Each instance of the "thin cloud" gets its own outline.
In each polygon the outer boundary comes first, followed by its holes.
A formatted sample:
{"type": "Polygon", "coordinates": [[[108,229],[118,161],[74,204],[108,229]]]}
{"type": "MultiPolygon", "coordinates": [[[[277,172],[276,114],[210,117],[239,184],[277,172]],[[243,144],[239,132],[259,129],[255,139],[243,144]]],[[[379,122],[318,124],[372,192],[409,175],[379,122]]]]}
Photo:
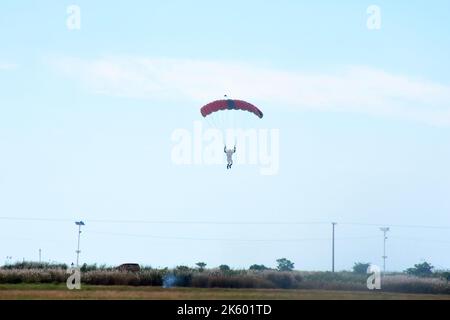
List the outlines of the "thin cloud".
{"type": "Polygon", "coordinates": [[[16,64],[8,63],[0,63],[0,70],[12,70],[17,68],[18,66],[16,64]]]}
{"type": "Polygon", "coordinates": [[[60,58],[53,64],[68,76],[79,80],[94,92],[108,95],[148,99],[189,99],[201,102],[207,101],[214,97],[220,97],[225,93],[282,108],[324,111],[361,113],[379,116],[389,116],[412,120],[434,125],[450,125],[450,86],[430,81],[394,74],[374,68],[357,66],[348,67],[337,73],[308,73],[297,71],[287,71],[255,66],[241,63],[179,59],[121,58],[114,57],[88,60],[73,58],[60,58]]]}

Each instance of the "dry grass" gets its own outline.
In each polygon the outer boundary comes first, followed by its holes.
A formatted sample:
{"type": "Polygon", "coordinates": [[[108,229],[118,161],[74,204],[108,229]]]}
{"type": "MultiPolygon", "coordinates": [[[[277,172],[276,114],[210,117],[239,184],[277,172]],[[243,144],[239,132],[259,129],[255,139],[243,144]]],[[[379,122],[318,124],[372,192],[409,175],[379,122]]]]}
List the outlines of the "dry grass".
{"type": "Polygon", "coordinates": [[[421,278],[412,276],[404,275],[396,275],[394,276],[386,276],[383,280],[383,290],[393,292],[416,293],[418,292],[426,294],[450,294],[450,286],[447,280],[436,278],[421,278]]]}
{"type": "MultiPolygon", "coordinates": [[[[179,287],[237,289],[275,289],[343,291],[352,292],[358,291],[367,292],[366,275],[360,275],[349,272],[332,273],[328,272],[286,272],[270,271],[256,272],[244,270],[228,271],[224,272],[216,270],[210,270],[202,272],[191,270],[164,270],[148,269],[136,273],[102,270],[90,271],[82,273],[82,283],[87,286],[148,286],[161,287],[164,283],[164,279],[169,275],[177,280],[170,285],[179,287]]],[[[386,276],[382,282],[383,292],[414,294],[435,294],[450,295],[450,286],[448,281],[442,278],[421,278],[399,274],[386,276]]],[[[42,285],[49,284],[65,284],[68,275],[61,269],[51,269],[47,270],[37,269],[14,269],[10,270],[0,270],[0,284],[38,284],[42,285]]]]}
{"type": "Polygon", "coordinates": [[[103,286],[83,286],[82,290],[74,291],[67,290],[63,285],[45,285],[29,284],[27,285],[0,285],[0,299],[9,299],[13,300],[20,299],[48,299],[50,300],[59,299],[105,300],[126,299],[141,300],[190,300],[194,299],[205,300],[232,300],[236,299],[253,300],[342,300],[450,300],[450,295],[425,295],[381,292],[356,292],[340,291],[306,290],[260,289],[216,289],[194,288],[179,288],[165,289],[158,287],[103,286]]]}

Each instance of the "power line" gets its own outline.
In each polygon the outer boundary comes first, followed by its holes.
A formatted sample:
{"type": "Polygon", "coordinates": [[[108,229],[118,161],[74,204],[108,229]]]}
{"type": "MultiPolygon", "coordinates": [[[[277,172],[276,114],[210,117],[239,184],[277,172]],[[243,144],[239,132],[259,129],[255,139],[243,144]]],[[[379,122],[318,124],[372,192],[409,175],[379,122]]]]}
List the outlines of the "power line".
{"type": "MultiPolygon", "coordinates": [[[[123,224],[158,224],[201,225],[329,225],[330,222],[326,221],[223,221],[201,220],[194,221],[186,220],[125,220],[103,219],[85,219],[83,220],[89,223],[100,223],[123,224]]],[[[345,222],[337,222],[341,225],[365,226],[376,227],[381,227],[385,226],[399,228],[417,228],[440,229],[450,229],[450,226],[424,225],[415,225],[367,223],[345,222]]],[[[32,221],[55,222],[72,222],[77,219],[46,218],[22,217],[16,217],[0,216],[0,220],[21,221],[32,221]]]]}
{"type": "Polygon", "coordinates": [[[410,241],[427,242],[441,243],[446,244],[450,244],[450,241],[436,239],[420,238],[399,237],[396,236],[391,236],[390,239],[401,240],[410,241]]]}
{"type": "MultiPolygon", "coordinates": [[[[298,238],[276,239],[253,239],[231,238],[208,238],[190,237],[168,236],[159,236],[147,234],[122,233],[116,232],[90,231],[87,232],[90,234],[109,235],[113,236],[132,237],[140,237],[157,239],[170,240],[181,240],[204,241],[226,241],[249,242],[292,242],[315,241],[329,241],[331,238],[298,238]]],[[[364,237],[346,237],[336,239],[338,240],[346,240],[365,239],[369,239],[378,238],[378,236],[366,236],[364,237]]]]}
{"type": "MultiPolygon", "coordinates": [[[[145,237],[158,239],[179,240],[212,241],[210,240],[223,241],[248,241],[244,239],[228,238],[212,238],[179,237],[163,236],[157,236],[146,234],[116,233],[112,232],[92,231],[84,231],[88,234],[111,235],[116,236],[139,237],[145,237]]],[[[7,236],[0,236],[0,239],[23,241],[37,241],[55,244],[59,244],[63,241],[68,240],[65,238],[51,239],[27,237],[7,236]]],[[[254,239],[254,240],[262,242],[289,242],[312,241],[329,241],[333,238],[293,238],[289,239],[254,239]]],[[[390,239],[395,240],[424,242],[448,244],[450,245],[450,241],[436,239],[418,238],[391,236],[390,239]]],[[[343,237],[335,238],[335,241],[359,240],[370,239],[380,239],[379,235],[374,235],[372,236],[367,236],[343,237]]],[[[253,238],[248,240],[253,242],[253,238]]]]}
{"type": "Polygon", "coordinates": [[[176,221],[164,220],[109,220],[100,220],[96,219],[94,220],[86,220],[92,223],[106,223],[129,224],[174,224],[197,225],[322,225],[329,224],[326,222],[309,222],[271,221],[205,221],[196,221],[180,220],[176,221]]]}
{"type": "MultiPolygon", "coordinates": [[[[194,221],[186,220],[125,220],[103,219],[84,219],[84,221],[91,223],[100,223],[123,224],[186,224],[199,225],[203,224],[208,225],[294,225],[323,225],[328,224],[328,222],[316,221],[269,221],[223,221],[201,220],[194,221]]],[[[7,217],[0,217],[0,220],[21,221],[33,221],[56,222],[73,222],[73,219],[47,218],[21,217],[7,217]]]]}
{"type": "MultiPolygon", "coordinates": [[[[173,240],[182,240],[205,241],[223,241],[262,242],[290,242],[313,241],[328,241],[332,238],[298,238],[276,239],[251,239],[229,238],[207,238],[189,237],[167,236],[161,236],[146,234],[127,233],[123,233],[103,231],[85,231],[86,234],[110,235],[114,236],[133,237],[141,237],[158,239],[173,240]]],[[[380,236],[372,235],[374,236],[366,236],[344,237],[336,238],[335,241],[342,241],[362,239],[374,239],[380,236]]],[[[38,238],[29,237],[5,236],[0,236],[0,238],[11,240],[30,241],[36,241],[38,238]]],[[[39,242],[46,242],[50,243],[59,244],[68,239],[45,239],[39,238],[39,242]]]]}
{"type": "Polygon", "coordinates": [[[314,241],[325,241],[330,240],[327,238],[304,238],[300,239],[296,238],[286,239],[253,239],[231,238],[214,238],[192,237],[168,236],[159,236],[147,234],[135,234],[125,233],[107,232],[103,232],[91,231],[88,233],[92,234],[107,235],[125,237],[137,237],[157,239],[168,240],[181,240],[204,241],[221,241],[244,242],[291,242],[314,241]]]}
{"type": "Polygon", "coordinates": [[[412,225],[392,224],[385,224],[365,223],[358,223],[342,222],[338,224],[345,225],[361,226],[380,227],[387,226],[393,228],[411,228],[432,229],[450,229],[450,226],[446,226],[428,225],[412,225]]]}
{"type": "Polygon", "coordinates": [[[44,218],[24,217],[11,217],[5,216],[7,217],[0,217],[0,220],[11,221],[33,221],[52,222],[73,222],[73,220],[71,219],[50,218],[44,218]]]}

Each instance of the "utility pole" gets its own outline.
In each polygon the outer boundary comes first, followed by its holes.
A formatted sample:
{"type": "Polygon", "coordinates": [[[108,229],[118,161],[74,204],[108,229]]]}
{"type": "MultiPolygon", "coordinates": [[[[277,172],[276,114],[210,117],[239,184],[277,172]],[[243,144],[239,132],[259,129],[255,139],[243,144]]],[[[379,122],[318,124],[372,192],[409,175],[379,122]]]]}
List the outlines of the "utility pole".
{"type": "Polygon", "coordinates": [[[74,223],[78,226],[78,243],[76,252],[77,254],[77,258],[76,263],[77,269],[79,266],[79,254],[81,253],[80,248],[80,242],[81,230],[81,226],[83,226],[86,224],[83,221],[79,221],[74,223]]]}
{"type": "Polygon", "coordinates": [[[332,271],[334,274],[335,270],[335,227],[337,224],[336,222],[332,222],[332,271]]]}
{"type": "Polygon", "coordinates": [[[39,263],[41,263],[41,248],[39,248],[39,263]]]}
{"type": "Polygon", "coordinates": [[[386,240],[388,239],[387,236],[387,232],[391,230],[390,229],[389,227],[384,227],[379,229],[383,232],[383,257],[382,255],[383,261],[383,275],[385,275],[386,271],[386,261],[387,257],[386,252],[386,240]]]}

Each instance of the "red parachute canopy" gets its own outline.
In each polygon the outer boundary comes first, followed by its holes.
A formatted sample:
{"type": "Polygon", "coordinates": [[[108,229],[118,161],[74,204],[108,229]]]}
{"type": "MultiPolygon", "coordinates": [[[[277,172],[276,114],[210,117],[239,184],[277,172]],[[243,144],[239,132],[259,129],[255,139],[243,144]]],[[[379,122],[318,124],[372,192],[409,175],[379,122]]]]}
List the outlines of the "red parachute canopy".
{"type": "Polygon", "coordinates": [[[218,100],[210,103],[201,108],[201,113],[203,117],[206,117],[212,113],[223,110],[242,110],[250,112],[254,114],[260,118],[263,118],[263,114],[261,110],[260,110],[255,106],[247,102],[240,100],[225,99],[227,100],[218,100]]]}

